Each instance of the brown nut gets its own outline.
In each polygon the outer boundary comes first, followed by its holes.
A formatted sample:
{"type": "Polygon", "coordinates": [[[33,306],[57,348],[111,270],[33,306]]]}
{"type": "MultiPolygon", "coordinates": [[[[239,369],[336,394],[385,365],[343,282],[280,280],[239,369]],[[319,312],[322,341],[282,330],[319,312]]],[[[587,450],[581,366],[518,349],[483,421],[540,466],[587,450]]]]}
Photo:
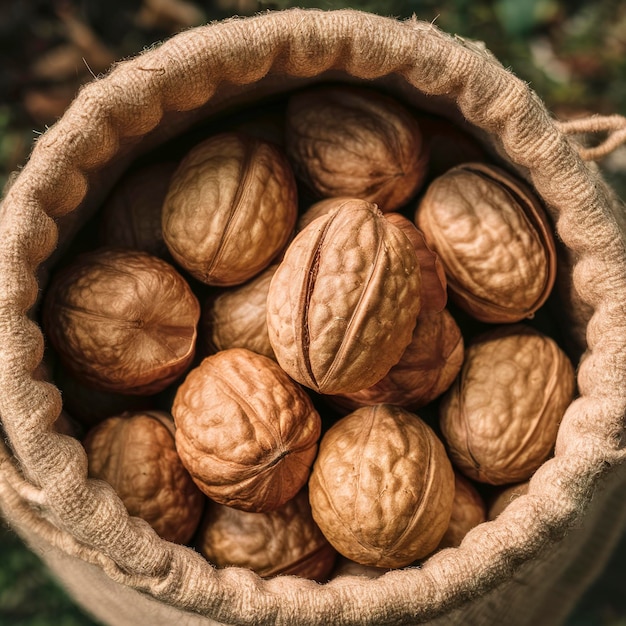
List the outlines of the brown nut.
{"type": "Polygon", "coordinates": [[[307,481],[316,452],[321,430],[321,420],[306,393],[284,373],[273,360],[245,349],[233,348],[205,358],[201,364],[190,372],[176,393],[172,411],[177,426],[176,443],[181,459],[202,491],[216,502],[251,512],[262,512],[278,508],[295,495],[307,481]]]}
{"type": "Polygon", "coordinates": [[[159,411],[129,412],[108,418],[90,430],[83,442],[88,456],[89,476],[106,481],[114,488],[130,514],[145,519],[163,539],[183,544],[189,541],[199,525],[205,500],[183,465],[176,451],[174,437],[174,423],[167,413],[159,411]]]}
{"type": "Polygon", "coordinates": [[[399,228],[407,237],[414,247],[420,268],[422,282],[421,289],[421,307],[420,314],[432,311],[438,312],[443,310],[447,303],[447,281],[444,268],[438,256],[428,245],[423,234],[416,227],[414,223],[399,213],[390,212],[385,214],[385,218],[391,223],[399,228]]]}
{"type": "Polygon", "coordinates": [[[392,211],[404,204],[415,194],[425,176],[427,156],[420,128],[414,116],[400,102],[378,92],[360,87],[335,85],[324,87],[316,86],[292,95],[288,103],[286,117],[286,146],[297,176],[320,197],[333,197],[346,196],[360,198],[377,204],[382,211],[392,211]]]}
{"type": "Polygon", "coordinates": [[[242,511],[228,506],[209,502],[197,537],[197,548],[210,562],[219,567],[235,566],[248,568],[265,578],[281,575],[293,575],[322,582],[326,580],[334,564],[336,552],[313,521],[306,486],[296,495],[276,510],[260,513],[242,511]]]}
{"type": "Polygon", "coordinates": [[[79,256],[54,276],[44,302],[43,323],[48,337],[64,364],[79,380],[100,390],[126,394],[150,395],[164,389],[187,369],[194,355],[200,308],[198,301],[184,279],[171,265],[145,252],[102,248],[79,256]]]}
{"type": "Polygon", "coordinates": [[[399,359],[410,341],[420,307],[420,271],[414,249],[404,234],[386,220],[373,204],[359,200],[348,200],[335,210],[309,224],[291,243],[271,282],[267,300],[267,319],[270,341],[279,364],[296,381],[321,393],[347,393],[371,386],[380,380],[399,359]]]}
{"type": "Polygon", "coordinates": [[[554,340],[531,328],[520,324],[500,328],[481,335],[467,348],[464,365],[456,381],[444,396],[440,405],[440,424],[453,464],[472,480],[499,485],[527,480],[551,454],[561,419],[574,394],[575,378],[572,364],[554,340]]]}
{"type": "Polygon", "coordinates": [[[429,554],[437,547],[449,524],[454,494],[454,474],[443,445],[431,429],[419,417],[393,405],[379,405],[359,409],[335,423],[323,437],[309,482],[310,499],[314,519],[326,537],[340,554],[363,565],[379,567],[401,567],[429,554]]]}
{"type": "Polygon", "coordinates": [[[415,219],[417,225],[440,258],[445,268],[450,296],[457,305],[479,320],[494,323],[511,323],[530,317],[545,302],[553,286],[556,272],[556,257],[555,244],[547,217],[535,194],[519,180],[494,166],[474,163],[455,167],[431,183],[417,209],[415,219]]]}
{"type": "Polygon", "coordinates": [[[276,360],[269,338],[266,319],[268,286],[278,265],[272,265],[260,274],[243,285],[226,289],[207,298],[203,307],[202,324],[205,350],[207,354],[231,348],[244,348],[276,360]]]}
{"type": "Polygon", "coordinates": [[[161,220],[162,205],[169,186],[170,179],[177,166],[175,162],[160,162],[142,167],[126,174],[114,188],[101,209],[100,240],[101,244],[108,246],[142,250],[162,258],[169,258],[169,254],[162,235],[161,220]]]}
{"type": "MultiPolygon", "coordinates": [[[[429,248],[423,235],[410,220],[398,213],[390,212],[384,214],[385,219],[401,230],[413,245],[415,250],[420,268],[421,280],[421,313],[432,310],[440,311],[446,306],[447,296],[445,271],[437,255],[429,248]]],[[[358,199],[344,197],[340,198],[328,198],[315,203],[308,208],[299,218],[295,230],[299,232],[315,219],[338,209],[346,203],[352,201],[358,201],[358,199]]]]}
{"type": "Polygon", "coordinates": [[[486,506],[482,497],[472,483],[466,478],[455,471],[455,494],[453,502],[451,519],[448,527],[437,549],[449,547],[458,547],[467,533],[473,528],[486,520],[486,506]]]}
{"type": "Polygon", "coordinates": [[[197,279],[207,284],[225,286],[240,284],[251,278],[267,267],[288,241],[295,225],[297,210],[296,187],[291,167],[283,153],[274,144],[236,133],[222,133],[200,143],[187,154],[174,174],[163,206],[162,219],[163,237],[174,259],[197,279]]]}
{"type": "Polygon", "coordinates": [[[421,408],[445,392],[453,382],[461,368],[463,362],[464,346],[462,334],[452,315],[445,309],[440,312],[421,313],[418,318],[411,342],[404,352],[401,358],[378,383],[368,388],[349,394],[341,394],[330,397],[329,401],[338,407],[350,410],[363,406],[385,403],[394,404],[412,410],[421,408]]]}

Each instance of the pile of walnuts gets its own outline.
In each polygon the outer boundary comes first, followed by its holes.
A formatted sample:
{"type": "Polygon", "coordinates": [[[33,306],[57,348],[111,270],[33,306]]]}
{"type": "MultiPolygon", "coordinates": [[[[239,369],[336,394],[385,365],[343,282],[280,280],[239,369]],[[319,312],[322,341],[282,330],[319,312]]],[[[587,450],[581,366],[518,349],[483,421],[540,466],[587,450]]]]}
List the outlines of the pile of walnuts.
{"type": "Polygon", "coordinates": [[[143,518],[165,539],[197,547],[216,567],[243,566],[265,576],[293,574],[321,581],[343,571],[370,575],[420,562],[438,549],[459,545],[467,531],[502,510],[504,494],[523,494],[530,476],[552,453],[560,421],[575,392],[574,370],[562,347],[540,327],[556,275],[556,254],[551,225],[535,192],[459,127],[364,86],[314,85],[288,95],[270,112],[220,119],[218,129],[189,136],[183,152],[142,161],[117,182],[97,217],[98,246],[68,259],[57,269],[45,295],[41,320],[55,360],[54,379],[64,394],[64,410],[80,424],[91,476],[111,483],[131,514],[143,518]]]}

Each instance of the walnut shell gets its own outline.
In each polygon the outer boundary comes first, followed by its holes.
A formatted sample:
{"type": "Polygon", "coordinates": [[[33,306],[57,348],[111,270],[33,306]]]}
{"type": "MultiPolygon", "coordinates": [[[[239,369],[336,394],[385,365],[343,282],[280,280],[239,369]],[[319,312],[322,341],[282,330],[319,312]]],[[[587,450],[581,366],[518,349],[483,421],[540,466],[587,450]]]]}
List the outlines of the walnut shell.
{"type": "Polygon", "coordinates": [[[44,301],[43,324],[50,342],[57,351],[63,364],[81,381],[99,390],[125,394],[149,395],[164,389],[187,369],[194,355],[200,307],[188,284],[172,266],[157,257],[139,251],[101,248],[78,256],[54,276],[44,301]]]}
{"type": "Polygon", "coordinates": [[[385,214],[385,218],[391,223],[399,228],[407,237],[414,247],[420,268],[422,282],[421,287],[421,307],[420,314],[432,311],[438,312],[443,310],[447,303],[447,281],[444,268],[438,256],[428,245],[423,234],[409,219],[398,213],[390,212],[385,214]]]}
{"type": "Polygon", "coordinates": [[[317,219],[298,234],[287,250],[271,281],[267,302],[267,321],[270,341],[279,364],[295,380],[321,393],[344,393],[358,390],[378,382],[400,358],[410,341],[420,307],[420,271],[414,249],[404,234],[386,220],[373,204],[359,200],[347,200],[339,209],[317,219]]]}
{"type": "Polygon", "coordinates": [[[530,317],[546,300],[553,286],[556,273],[556,255],[555,244],[547,217],[535,194],[523,183],[499,168],[478,163],[472,163],[453,168],[430,184],[416,211],[415,221],[431,247],[437,252],[445,268],[450,296],[458,306],[479,320],[492,323],[511,323],[530,317]]]}
{"type": "Polygon", "coordinates": [[[443,397],[440,406],[440,421],[442,433],[448,445],[449,453],[454,465],[471,479],[496,485],[518,482],[528,479],[552,452],[560,422],[567,407],[572,400],[575,388],[575,378],[572,364],[553,339],[529,327],[519,324],[499,328],[477,337],[467,349],[463,367],[456,381],[443,397]]]}
{"type": "Polygon", "coordinates": [[[292,95],[288,102],[286,117],[286,147],[297,176],[319,197],[333,197],[346,196],[360,198],[377,204],[382,211],[392,211],[405,203],[416,193],[426,174],[427,155],[420,128],[413,114],[396,100],[380,93],[363,87],[333,85],[324,87],[315,86],[292,95]]]}
{"type": "Polygon", "coordinates": [[[323,437],[309,482],[310,498],[313,516],[325,536],[340,554],[363,565],[378,567],[401,567],[429,554],[437,547],[449,524],[454,494],[454,474],[443,445],[431,429],[419,417],[393,405],[379,405],[359,409],[335,423],[323,437]]]}
{"type": "Polygon", "coordinates": [[[305,488],[276,510],[260,513],[242,511],[228,506],[209,502],[197,538],[197,548],[209,561],[219,567],[235,566],[249,568],[262,577],[268,578],[279,575],[293,575],[322,582],[326,580],[334,564],[336,552],[326,539],[312,518],[307,489],[305,488]]]}
{"type": "MultiPolygon", "coordinates": [[[[384,214],[385,219],[402,230],[414,247],[420,268],[421,280],[421,313],[432,310],[440,311],[446,306],[447,296],[445,270],[436,253],[430,249],[423,235],[409,219],[398,213],[389,212],[384,214]]],[[[315,219],[337,210],[347,202],[359,200],[354,198],[340,197],[342,198],[328,198],[312,204],[299,218],[295,230],[299,232],[315,219]]]]}
{"type": "Polygon", "coordinates": [[[167,413],[159,411],[129,412],[108,418],[90,430],[83,442],[88,457],[89,477],[105,480],[112,486],[126,507],[130,515],[140,517],[149,523],[161,537],[170,541],[183,544],[189,541],[199,525],[205,500],[183,465],[176,451],[174,436],[174,423],[167,413]]]}
{"type": "Polygon", "coordinates": [[[437,549],[449,547],[458,547],[467,533],[473,528],[487,519],[486,505],[482,497],[472,483],[466,478],[455,471],[455,493],[452,508],[452,513],[449,525],[437,549]]]}
{"type": "Polygon", "coordinates": [[[169,258],[168,250],[163,238],[161,223],[162,205],[168,190],[171,177],[177,166],[176,162],[157,162],[131,171],[122,178],[109,195],[101,209],[100,240],[102,245],[140,250],[153,254],[161,258],[169,258]]]}
{"type": "Polygon", "coordinates": [[[202,325],[205,350],[207,354],[231,348],[242,347],[276,360],[269,338],[267,324],[267,296],[271,280],[278,265],[272,265],[257,276],[241,286],[228,288],[207,298],[203,307],[202,325]]]}
{"type": "Polygon", "coordinates": [[[163,237],[174,259],[198,280],[210,285],[228,286],[243,283],[267,267],[286,244],[294,229],[297,212],[296,184],[291,167],[283,153],[274,144],[237,133],[222,133],[200,143],[187,154],[172,177],[168,193],[164,202],[162,216],[163,237]]]}
{"type": "Polygon", "coordinates": [[[362,406],[385,403],[394,404],[412,410],[421,408],[442,394],[451,386],[462,366],[464,354],[464,344],[461,331],[448,309],[438,312],[420,313],[411,342],[404,352],[401,358],[378,383],[368,388],[349,394],[339,394],[329,398],[330,403],[344,409],[353,410],[362,406]]]}
{"type": "Polygon", "coordinates": [[[316,452],[321,430],[321,420],[307,394],[270,359],[242,348],[232,348],[207,357],[189,373],[177,391],[171,411],[177,424],[176,441],[181,459],[202,491],[216,502],[251,512],[262,512],[278,508],[295,495],[307,481],[316,452]]]}

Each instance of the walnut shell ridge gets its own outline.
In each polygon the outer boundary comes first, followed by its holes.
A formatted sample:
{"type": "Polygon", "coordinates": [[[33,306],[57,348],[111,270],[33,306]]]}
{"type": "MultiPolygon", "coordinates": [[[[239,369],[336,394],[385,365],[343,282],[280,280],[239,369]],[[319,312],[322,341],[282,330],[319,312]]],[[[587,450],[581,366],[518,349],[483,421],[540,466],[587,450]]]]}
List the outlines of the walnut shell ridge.
{"type": "Polygon", "coordinates": [[[498,328],[477,337],[466,350],[465,362],[457,379],[442,399],[440,406],[440,426],[450,457],[457,468],[471,479],[495,485],[522,482],[529,478],[550,455],[554,447],[560,422],[574,395],[576,381],[573,367],[569,359],[553,339],[528,326],[517,324],[498,328]]]}
{"type": "Polygon", "coordinates": [[[458,306],[477,319],[489,323],[514,323],[530,317],[546,302],[554,284],[556,273],[556,250],[552,229],[545,211],[534,191],[520,180],[497,167],[480,163],[468,163],[453,168],[433,181],[428,187],[416,211],[415,222],[444,265],[450,297],[458,306]]]}
{"type": "Polygon", "coordinates": [[[47,336],[64,364],[79,380],[100,390],[126,394],[150,395],[162,390],[187,370],[194,356],[200,305],[184,278],[169,263],[142,251],[101,248],[78,256],[54,276],[45,297],[43,311],[43,323],[47,336]]]}
{"type": "Polygon", "coordinates": [[[406,236],[396,227],[388,222],[374,205],[361,200],[346,200],[339,208],[316,219],[298,234],[288,248],[271,281],[267,301],[267,322],[270,341],[279,365],[296,381],[321,393],[338,393],[356,391],[377,383],[400,358],[410,341],[420,307],[421,274],[415,251],[406,236]]]}
{"type": "Polygon", "coordinates": [[[201,490],[214,501],[246,511],[261,512],[278,508],[295,495],[307,482],[321,432],[321,419],[307,394],[271,359],[242,348],[232,348],[207,357],[189,373],[178,389],[171,409],[176,425],[176,445],[182,461],[201,490]]]}
{"type": "Polygon", "coordinates": [[[114,488],[130,514],[146,520],[162,538],[178,543],[186,543],[191,539],[199,524],[206,499],[194,483],[177,454],[174,437],[174,424],[170,415],[161,411],[125,412],[108,418],[89,431],[83,442],[87,453],[90,477],[105,480],[114,488]]]}
{"type": "Polygon", "coordinates": [[[360,198],[376,204],[385,212],[394,210],[406,203],[417,191],[426,174],[427,151],[418,122],[410,110],[396,100],[379,92],[361,87],[332,85],[324,87],[315,86],[292,95],[288,103],[286,117],[286,148],[297,176],[315,193],[321,198],[345,196],[360,198]]]}
{"type": "Polygon", "coordinates": [[[378,567],[403,567],[429,554],[437,547],[449,524],[454,496],[454,472],[443,445],[431,428],[417,416],[393,405],[378,405],[359,409],[335,423],[323,436],[309,482],[309,494],[313,516],[325,536],[340,554],[362,565],[378,567]]]}
{"type": "Polygon", "coordinates": [[[237,566],[251,569],[261,576],[267,578],[279,575],[294,575],[322,582],[326,580],[334,565],[336,553],[312,518],[307,487],[277,509],[261,513],[248,512],[211,502],[207,506],[196,542],[198,548],[208,560],[219,567],[237,566]]]}
{"type": "Polygon", "coordinates": [[[295,179],[289,162],[281,150],[273,144],[239,133],[220,133],[198,144],[183,159],[172,177],[162,212],[162,226],[165,243],[176,262],[200,281],[210,285],[226,286],[240,284],[251,278],[266,268],[286,244],[294,229],[297,213],[297,193],[295,179]]]}

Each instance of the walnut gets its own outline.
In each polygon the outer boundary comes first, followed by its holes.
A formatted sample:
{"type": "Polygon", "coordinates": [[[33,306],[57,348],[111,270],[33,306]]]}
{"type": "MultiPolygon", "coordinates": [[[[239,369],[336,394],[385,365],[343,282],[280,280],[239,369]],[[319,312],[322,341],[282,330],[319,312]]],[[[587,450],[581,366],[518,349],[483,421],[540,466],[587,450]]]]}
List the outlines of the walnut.
{"type": "Polygon", "coordinates": [[[413,114],[396,100],[380,93],[363,87],[334,85],[325,87],[317,86],[293,94],[289,99],[286,116],[286,146],[297,176],[320,197],[334,197],[345,196],[364,199],[376,204],[383,211],[392,211],[404,204],[416,193],[425,176],[427,155],[420,128],[413,114]]]}
{"type": "MultiPolygon", "coordinates": [[[[423,235],[416,227],[414,223],[399,213],[389,212],[384,214],[385,219],[401,230],[413,245],[415,250],[420,268],[421,280],[421,313],[432,310],[440,311],[446,306],[447,298],[445,270],[436,253],[430,249],[423,235]]],[[[347,203],[359,200],[354,198],[340,197],[342,198],[328,198],[312,204],[299,218],[295,229],[299,232],[315,219],[322,216],[338,210],[347,203]]]]}
{"type": "Polygon", "coordinates": [[[106,246],[120,247],[146,251],[161,258],[168,259],[169,254],[162,235],[161,220],[162,205],[168,190],[170,179],[177,166],[176,162],[158,162],[133,170],[126,174],[114,188],[102,207],[101,216],[100,243],[106,246]]]}
{"type": "Polygon", "coordinates": [[[411,342],[404,352],[401,358],[378,383],[368,388],[349,394],[339,394],[328,398],[330,403],[342,409],[353,410],[361,406],[388,403],[404,407],[410,410],[421,408],[445,392],[453,382],[462,366],[464,353],[464,344],[461,331],[448,310],[420,313],[411,342]]]}
{"type": "Polygon", "coordinates": [[[43,324],[50,342],[57,351],[62,362],[78,380],[99,390],[125,394],[150,395],[162,390],[186,370],[194,355],[200,307],[188,284],[174,268],[163,260],[144,252],[101,248],[78,256],[54,276],[44,301],[43,324]]]}
{"type": "Polygon", "coordinates": [[[202,324],[205,352],[209,354],[221,350],[238,347],[245,348],[262,355],[275,359],[274,353],[269,338],[266,319],[267,305],[267,297],[271,279],[278,265],[272,265],[260,274],[241,286],[228,288],[208,297],[203,305],[202,324]]]}
{"type": "Polygon", "coordinates": [[[499,491],[489,504],[488,513],[488,520],[495,520],[509,504],[515,499],[527,493],[529,488],[529,481],[525,481],[523,482],[506,486],[499,491]]]}
{"type": "Polygon", "coordinates": [[[467,349],[464,365],[456,381],[444,396],[440,405],[440,424],[453,464],[472,480],[499,485],[527,480],[549,456],[553,450],[560,421],[574,394],[575,378],[572,364],[554,340],[529,327],[518,324],[499,328],[477,337],[467,349]]]}
{"type": "Polygon", "coordinates": [[[317,219],[298,234],[287,250],[271,282],[267,300],[267,321],[270,341],[279,364],[296,381],[321,393],[347,393],[371,386],[380,380],[399,359],[410,341],[420,307],[421,276],[415,252],[406,235],[386,220],[373,204],[360,200],[347,200],[337,210],[317,219]]]}
{"type": "Polygon", "coordinates": [[[294,575],[322,582],[326,580],[334,564],[336,552],[323,535],[312,517],[306,486],[295,496],[277,509],[262,513],[242,511],[228,506],[209,502],[197,538],[197,547],[206,558],[218,567],[238,566],[251,569],[261,576],[267,578],[279,575],[294,575]]]}
{"type": "Polygon", "coordinates": [[[416,211],[415,220],[429,244],[439,256],[445,268],[450,296],[457,305],[481,321],[495,323],[515,322],[531,316],[546,300],[554,283],[556,271],[556,254],[554,241],[546,214],[534,193],[520,181],[494,166],[472,163],[453,168],[430,184],[416,211]]]}
{"type": "Polygon", "coordinates": [[[222,133],[201,142],[187,154],[174,174],[163,206],[162,225],[164,239],[175,261],[196,278],[209,285],[227,286],[243,283],[265,269],[283,248],[294,230],[297,212],[296,184],[291,167],[283,153],[274,144],[236,133],[222,133]]]}
{"type": "Polygon", "coordinates": [[[403,567],[430,553],[437,547],[449,524],[454,494],[454,473],[443,445],[431,429],[419,417],[393,405],[379,405],[359,409],[336,422],[323,437],[309,482],[310,498],[313,516],[325,536],[340,554],[363,565],[378,567],[403,567]]]}
{"type": "Polygon", "coordinates": [[[438,312],[443,310],[447,303],[447,281],[444,268],[438,256],[428,245],[422,232],[409,219],[398,213],[390,212],[385,214],[386,219],[401,230],[407,237],[414,247],[420,268],[421,276],[421,306],[420,315],[432,311],[438,312]]]}
{"type": "Polygon", "coordinates": [[[455,494],[453,502],[451,519],[448,527],[437,549],[459,546],[467,533],[473,528],[486,520],[486,506],[482,497],[472,483],[466,478],[455,471],[455,494]]]}
{"type": "Polygon", "coordinates": [[[83,442],[88,456],[89,476],[104,480],[112,486],[126,507],[130,515],[140,517],[149,523],[162,538],[178,543],[188,543],[199,525],[205,500],[180,461],[175,446],[173,421],[167,413],[159,411],[129,412],[108,418],[90,430],[83,442]]]}
{"type": "Polygon", "coordinates": [[[278,508],[295,495],[307,481],[316,452],[321,430],[321,420],[305,392],[270,359],[242,348],[232,348],[207,357],[189,373],[176,392],[172,411],[177,427],[176,438],[177,448],[183,462],[202,491],[216,502],[251,512],[262,512],[278,508]]]}

